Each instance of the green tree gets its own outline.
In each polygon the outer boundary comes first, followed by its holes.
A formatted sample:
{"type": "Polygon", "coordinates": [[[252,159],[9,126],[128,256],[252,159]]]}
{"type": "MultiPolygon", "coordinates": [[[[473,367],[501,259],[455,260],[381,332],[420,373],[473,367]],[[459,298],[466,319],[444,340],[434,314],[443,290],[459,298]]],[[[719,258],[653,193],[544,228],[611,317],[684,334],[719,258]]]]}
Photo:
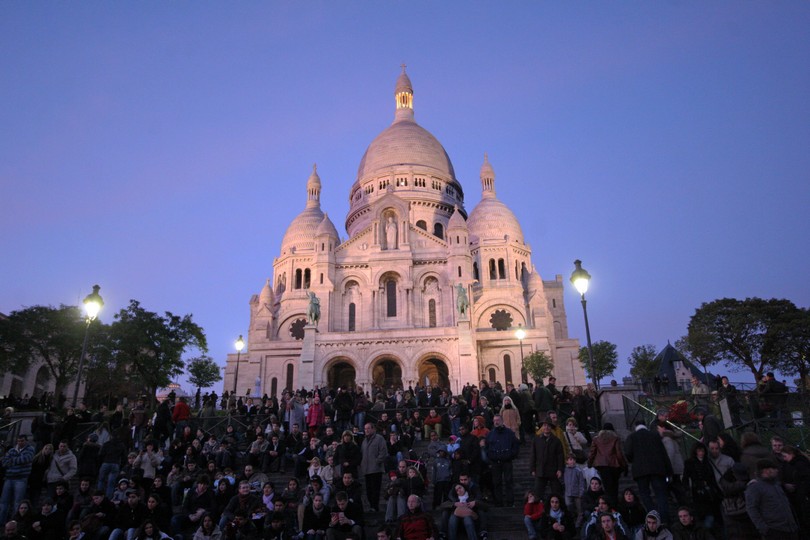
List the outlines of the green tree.
{"type": "Polygon", "coordinates": [[[592,343],[593,353],[593,359],[595,375],[591,373],[588,349],[587,346],[581,347],[579,353],[579,358],[588,377],[593,380],[599,381],[604,378],[613,374],[618,364],[618,355],[615,344],[603,340],[592,343]]]}
{"type": "Polygon", "coordinates": [[[724,361],[731,369],[742,370],[749,369],[757,382],[769,367],[775,367],[774,361],[781,356],[783,344],[774,333],[775,326],[788,314],[798,308],[789,300],[750,298],[743,300],[725,298],[702,304],[690,319],[687,336],[679,341],[682,354],[705,367],[716,361],[724,361]]]}
{"type": "Polygon", "coordinates": [[[202,388],[209,388],[222,379],[220,366],[209,356],[203,355],[189,360],[187,364],[187,371],[189,375],[189,381],[199,390],[202,388]]]}
{"type": "Polygon", "coordinates": [[[115,315],[115,321],[110,325],[109,334],[105,351],[117,365],[124,365],[152,401],[158,388],[165,387],[177,376],[183,373],[185,365],[182,359],[183,353],[191,349],[196,349],[202,352],[207,352],[207,342],[202,328],[192,321],[191,315],[177,316],[167,311],[163,316],[146,310],[135,300],[131,300],[129,306],[115,315]]]}
{"type": "MultiPolygon", "coordinates": [[[[58,308],[47,306],[34,306],[13,312],[5,319],[0,319],[0,369],[7,371],[23,372],[41,361],[46,368],[49,376],[55,383],[55,396],[60,396],[68,384],[76,377],[86,326],[85,319],[79,307],[62,305],[58,308]]],[[[99,322],[93,322],[90,329],[91,333],[98,326],[99,322]]]]}
{"type": "Polygon", "coordinates": [[[524,358],[524,365],[528,377],[536,381],[544,379],[548,377],[553,373],[554,365],[553,360],[543,351],[535,351],[524,358]]]}
{"type": "Polygon", "coordinates": [[[770,363],[779,371],[787,375],[799,377],[799,386],[807,388],[807,379],[810,374],[810,309],[796,308],[785,313],[773,326],[764,346],[763,354],[768,357],[770,363]]]}
{"type": "Polygon", "coordinates": [[[654,378],[657,374],[660,366],[655,360],[658,353],[655,346],[650,344],[635,346],[628,358],[628,362],[631,367],[630,374],[636,379],[643,381],[648,381],[654,378]]]}

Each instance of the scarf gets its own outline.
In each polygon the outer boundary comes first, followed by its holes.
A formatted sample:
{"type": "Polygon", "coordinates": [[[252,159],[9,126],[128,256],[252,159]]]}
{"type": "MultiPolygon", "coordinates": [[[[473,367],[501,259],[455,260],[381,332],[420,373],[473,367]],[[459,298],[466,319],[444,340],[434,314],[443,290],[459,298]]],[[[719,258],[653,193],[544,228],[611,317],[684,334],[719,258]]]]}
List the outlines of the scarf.
{"type": "Polygon", "coordinates": [[[561,521],[563,516],[563,512],[562,508],[561,508],[557,510],[551,509],[549,510],[549,514],[555,521],[559,522],[561,521]]]}

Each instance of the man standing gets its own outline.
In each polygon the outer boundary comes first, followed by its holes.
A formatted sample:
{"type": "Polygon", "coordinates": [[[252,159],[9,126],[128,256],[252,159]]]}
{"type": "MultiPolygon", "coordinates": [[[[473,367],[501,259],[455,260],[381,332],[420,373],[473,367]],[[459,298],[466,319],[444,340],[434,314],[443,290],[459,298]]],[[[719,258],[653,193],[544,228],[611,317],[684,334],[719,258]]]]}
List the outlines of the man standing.
{"type": "Polygon", "coordinates": [[[648,430],[643,421],[637,421],[635,431],[629,435],[625,443],[625,456],[632,465],[632,475],[638,486],[641,499],[647,509],[656,509],[665,521],[669,516],[668,499],[668,493],[666,478],[672,476],[673,470],[667,452],[659,435],[648,430]],[[651,488],[655,491],[656,503],[654,504],[651,495],[651,488]]]}
{"type": "Polygon", "coordinates": [[[709,458],[713,466],[712,468],[715,476],[715,480],[719,483],[721,477],[734,466],[734,460],[729,456],[722,453],[719,442],[715,440],[708,443],[709,458]]]}
{"type": "Polygon", "coordinates": [[[519,441],[513,431],[505,426],[501,415],[494,415],[493,420],[494,429],[487,434],[486,439],[487,456],[491,463],[495,504],[499,506],[504,504],[510,507],[514,505],[513,462],[519,451],[519,441]]]}
{"type": "Polygon", "coordinates": [[[367,422],[364,427],[365,436],[362,443],[361,448],[362,459],[360,465],[359,474],[363,475],[366,487],[366,493],[369,503],[370,511],[377,512],[380,498],[381,485],[384,468],[385,460],[388,454],[386,441],[382,435],[378,434],[373,423],[367,422]]]}
{"type": "Polygon", "coordinates": [[[763,539],[798,540],[798,526],[795,520],[787,497],[778,480],[778,466],[770,459],[762,459],[757,462],[757,472],[758,478],[749,483],[745,491],[746,508],[747,512],[763,539]]]}
{"type": "Polygon", "coordinates": [[[34,455],[34,448],[28,443],[27,436],[21,434],[17,439],[17,444],[8,450],[2,458],[2,465],[5,470],[5,480],[0,498],[0,523],[4,523],[16,509],[25,496],[28,478],[31,472],[34,455]]]}
{"type": "Polygon", "coordinates": [[[708,412],[705,407],[700,407],[696,409],[696,414],[700,423],[702,434],[702,440],[707,446],[710,441],[717,440],[718,435],[723,431],[723,427],[719,419],[714,415],[708,412]]]}
{"type": "Polygon", "coordinates": [[[57,482],[62,481],[69,482],[77,472],[77,458],[69,448],[67,439],[59,442],[57,451],[54,454],[47,472],[46,476],[49,492],[49,496],[53,496],[55,492],[55,486],[57,482]]]}
{"type": "Polygon", "coordinates": [[[546,486],[550,484],[552,494],[563,495],[561,480],[565,465],[564,451],[560,440],[552,434],[552,423],[547,419],[541,426],[540,434],[534,438],[530,462],[532,475],[535,479],[536,495],[542,499],[545,499],[546,486]]]}
{"type": "Polygon", "coordinates": [[[729,383],[728,377],[723,376],[721,380],[721,385],[718,389],[718,395],[720,399],[726,399],[734,426],[739,425],[741,421],[740,413],[742,408],[738,397],[738,392],[735,386],[729,383]]]}

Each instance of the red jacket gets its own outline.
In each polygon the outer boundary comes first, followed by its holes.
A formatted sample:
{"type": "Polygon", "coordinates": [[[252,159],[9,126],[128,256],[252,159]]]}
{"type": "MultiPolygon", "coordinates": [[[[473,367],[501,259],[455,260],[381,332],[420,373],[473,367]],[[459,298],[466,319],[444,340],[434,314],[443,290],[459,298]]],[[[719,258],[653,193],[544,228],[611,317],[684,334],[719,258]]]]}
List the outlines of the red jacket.
{"type": "Polygon", "coordinates": [[[398,538],[402,540],[425,540],[428,538],[438,538],[439,534],[434,521],[431,515],[422,511],[417,510],[416,514],[409,511],[401,517],[394,538],[398,538]]]}
{"type": "Polygon", "coordinates": [[[172,421],[176,423],[187,420],[191,417],[191,412],[190,407],[186,403],[182,401],[178,401],[174,406],[172,417],[172,421]]]}
{"type": "Polygon", "coordinates": [[[539,520],[544,513],[544,503],[541,501],[537,501],[533,503],[527,502],[524,507],[524,516],[528,516],[534,521],[539,520]]]}

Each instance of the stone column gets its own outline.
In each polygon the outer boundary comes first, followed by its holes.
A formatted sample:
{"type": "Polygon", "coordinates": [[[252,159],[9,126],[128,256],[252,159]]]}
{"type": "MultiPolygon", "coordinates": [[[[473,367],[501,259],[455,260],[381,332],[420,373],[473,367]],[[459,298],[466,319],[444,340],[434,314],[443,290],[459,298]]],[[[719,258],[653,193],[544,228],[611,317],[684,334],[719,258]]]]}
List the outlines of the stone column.
{"type": "Polygon", "coordinates": [[[304,338],[299,363],[297,387],[305,387],[309,389],[314,388],[315,378],[314,369],[315,349],[316,327],[313,325],[306,325],[304,328],[304,338]]]}
{"type": "Polygon", "coordinates": [[[461,389],[467,381],[474,385],[478,379],[478,375],[479,367],[471,330],[471,323],[466,315],[461,317],[457,324],[458,332],[458,379],[454,393],[460,393],[461,389]]]}

